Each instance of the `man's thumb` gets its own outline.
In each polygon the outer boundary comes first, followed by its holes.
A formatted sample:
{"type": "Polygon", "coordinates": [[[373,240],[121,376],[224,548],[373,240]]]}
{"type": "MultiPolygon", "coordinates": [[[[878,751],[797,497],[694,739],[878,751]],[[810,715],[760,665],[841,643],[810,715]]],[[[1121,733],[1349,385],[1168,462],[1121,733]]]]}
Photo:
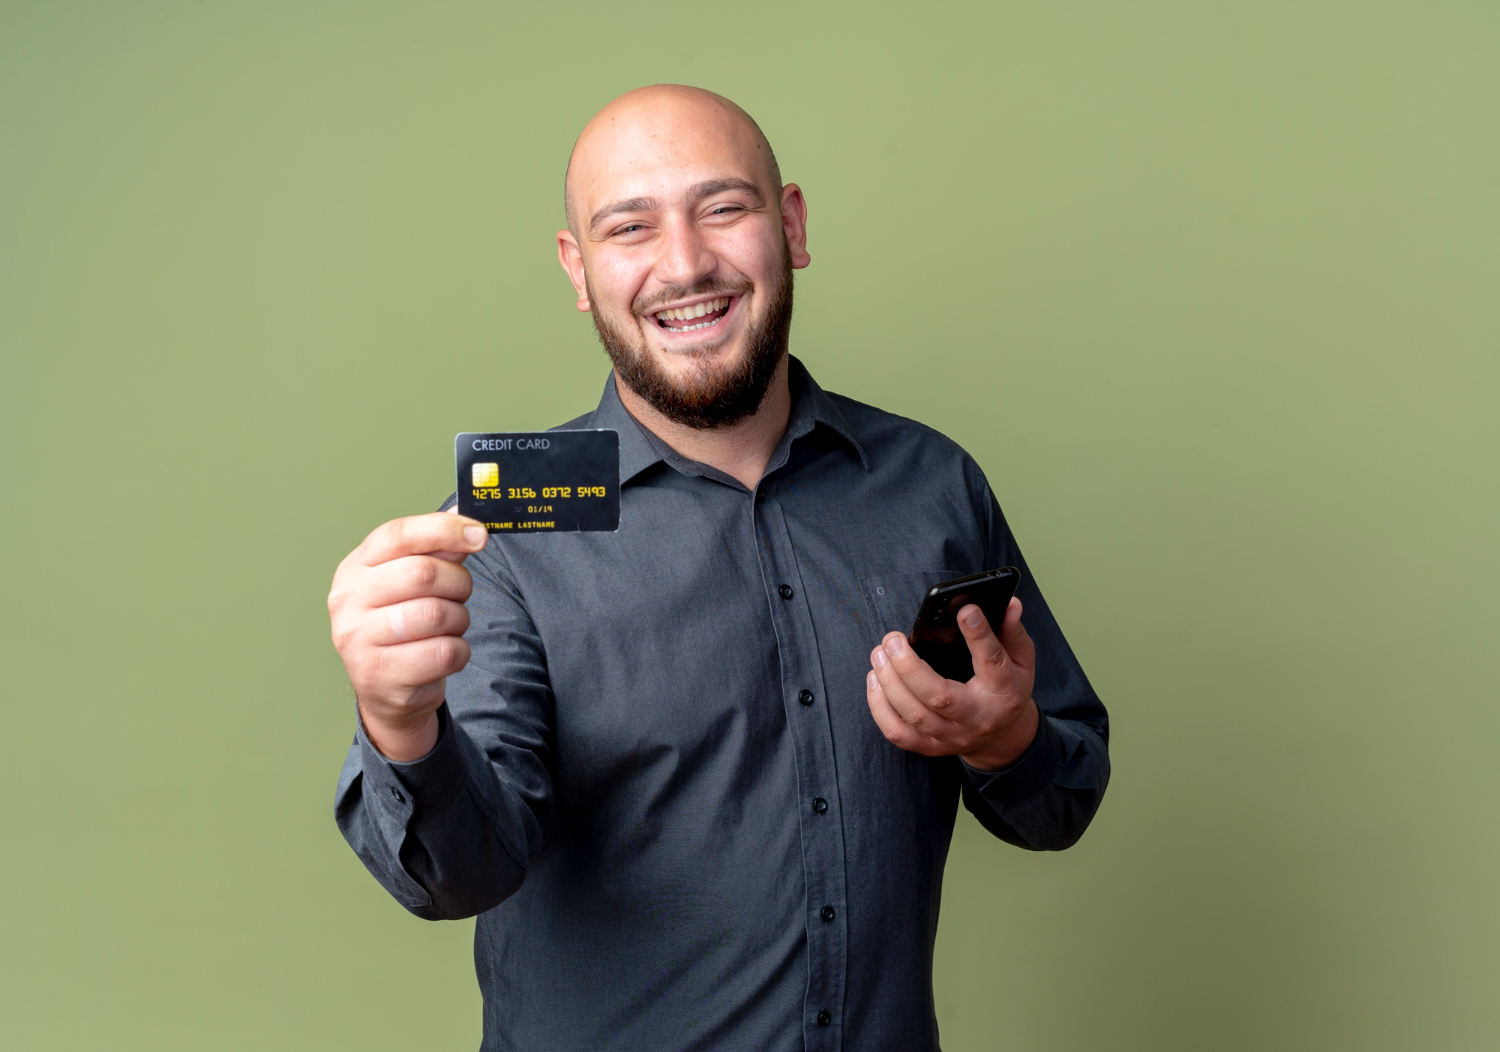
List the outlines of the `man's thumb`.
{"type": "Polygon", "coordinates": [[[1009,661],[1009,656],[989,624],[983,612],[977,605],[970,604],[959,611],[957,621],[970,650],[976,678],[989,679],[1001,673],[1009,661]]]}

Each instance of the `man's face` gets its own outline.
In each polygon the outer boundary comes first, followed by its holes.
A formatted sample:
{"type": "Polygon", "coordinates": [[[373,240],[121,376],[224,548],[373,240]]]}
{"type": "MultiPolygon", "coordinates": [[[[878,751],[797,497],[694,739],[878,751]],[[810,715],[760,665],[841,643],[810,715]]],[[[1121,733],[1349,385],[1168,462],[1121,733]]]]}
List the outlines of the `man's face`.
{"type": "Polygon", "coordinates": [[[702,100],[665,95],[609,108],[587,128],[575,152],[569,186],[577,234],[559,234],[560,256],[580,294],[579,309],[592,310],[597,331],[623,382],[668,418],[698,428],[723,427],[756,411],[786,349],[792,306],[792,268],[806,265],[803,199],[794,185],[778,193],[755,132],[737,115],[702,100]]]}
{"type": "Polygon", "coordinates": [[[738,303],[743,305],[758,295],[766,301],[758,312],[746,305],[741,313],[750,320],[731,342],[728,334],[677,350],[685,369],[671,370],[670,359],[630,327],[618,325],[596,306],[592,315],[596,331],[621,380],[668,419],[691,428],[708,429],[729,426],[754,413],[760,406],[788,346],[793,303],[793,287],[791,261],[784,255],[784,265],[772,288],[708,280],[679,291],[687,297],[671,300],[669,308],[648,308],[646,321],[666,328],[671,339],[712,328],[729,319],[738,303]],[[680,319],[675,314],[693,315],[680,319]]]}

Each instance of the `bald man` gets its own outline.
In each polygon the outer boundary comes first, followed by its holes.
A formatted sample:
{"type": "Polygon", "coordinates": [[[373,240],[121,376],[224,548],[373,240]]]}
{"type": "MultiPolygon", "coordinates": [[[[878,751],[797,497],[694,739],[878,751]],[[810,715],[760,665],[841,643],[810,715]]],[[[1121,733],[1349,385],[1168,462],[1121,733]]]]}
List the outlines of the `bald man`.
{"type": "MultiPolygon", "coordinates": [[[[487,1050],[937,1050],[931,972],[943,868],[959,800],[999,839],[1033,851],[1069,847],[1089,824],[1108,782],[1107,716],[1056,624],[976,463],[936,431],[821,389],[788,349],[795,270],[808,266],[806,204],[754,121],[733,102],[700,89],[657,85],[615,99],[586,125],[570,158],[557,256],[613,365],[598,407],[562,427],[615,429],[620,434],[621,516],[618,532],[489,537],[480,523],[448,513],[417,515],[381,525],[338,567],[329,599],[333,636],[356,694],[359,726],[338,785],[336,821],[372,874],[408,911],[429,919],[479,916],[474,940],[487,1050]],[[966,683],[943,678],[912,652],[904,635],[928,586],[1004,564],[1022,568],[1022,587],[998,626],[971,605],[958,614],[976,672],[966,683]]],[[[399,969],[381,998],[400,1004],[399,969]]]]}

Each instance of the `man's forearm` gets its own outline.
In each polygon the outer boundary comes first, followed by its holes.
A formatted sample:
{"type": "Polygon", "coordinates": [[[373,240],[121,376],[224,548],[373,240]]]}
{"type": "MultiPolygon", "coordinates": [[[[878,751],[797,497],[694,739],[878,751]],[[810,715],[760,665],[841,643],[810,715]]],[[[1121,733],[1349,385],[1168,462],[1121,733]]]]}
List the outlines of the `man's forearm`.
{"type": "Polygon", "coordinates": [[[990,832],[1009,843],[1033,850],[1061,850],[1071,846],[1082,836],[1101,803],[1111,772],[1106,744],[1099,733],[1081,721],[1042,717],[1035,741],[1017,761],[1002,771],[988,772],[967,767],[963,788],[964,804],[990,832]]]}
{"type": "MultiPolygon", "coordinates": [[[[521,886],[529,859],[540,843],[541,820],[532,809],[539,803],[500,778],[499,770],[446,714],[446,706],[437,713],[438,741],[428,753],[412,762],[390,761],[378,752],[365,727],[347,757],[334,813],[340,830],[371,873],[403,907],[423,919],[456,919],[472,916],[501,902],[521,886]]],[[[525,754],[512,757],[518,771],[526,762],[525,754]]]]}

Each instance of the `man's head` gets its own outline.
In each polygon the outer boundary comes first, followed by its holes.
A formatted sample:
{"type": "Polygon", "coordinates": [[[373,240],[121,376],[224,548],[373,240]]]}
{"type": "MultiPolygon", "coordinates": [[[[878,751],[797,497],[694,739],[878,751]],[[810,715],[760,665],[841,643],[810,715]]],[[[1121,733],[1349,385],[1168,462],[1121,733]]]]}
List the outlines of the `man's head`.
{"type": "Polygon", "coordinates": [[[792,307],[792,269],[807,266],[805,204],[796,184],[783,186],[772,150],[754,121],[731,101],[698,88],[664,85],[634,90],[609,104],[586,125],[570,157],[565,193],[569,229],[558,233],[559,258],[577,291],[579,310],[592,311],[595,327],[623,382],[669,419],[699,428],[724,427],[756,411],[786,351],[792,307]]]}

